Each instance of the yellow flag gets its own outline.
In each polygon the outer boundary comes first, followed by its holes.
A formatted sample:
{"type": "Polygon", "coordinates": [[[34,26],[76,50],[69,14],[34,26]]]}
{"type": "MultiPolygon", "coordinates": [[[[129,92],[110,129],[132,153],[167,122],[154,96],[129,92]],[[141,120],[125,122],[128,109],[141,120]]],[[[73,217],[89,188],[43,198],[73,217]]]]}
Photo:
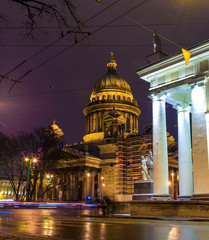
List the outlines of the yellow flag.
{"type": "Polygon", "coordinates": [[[190,59],[191,53],[188,51],[182,48],[182,50],[184,57],[186,65],[188,66],[189,61],[190,59]]]}

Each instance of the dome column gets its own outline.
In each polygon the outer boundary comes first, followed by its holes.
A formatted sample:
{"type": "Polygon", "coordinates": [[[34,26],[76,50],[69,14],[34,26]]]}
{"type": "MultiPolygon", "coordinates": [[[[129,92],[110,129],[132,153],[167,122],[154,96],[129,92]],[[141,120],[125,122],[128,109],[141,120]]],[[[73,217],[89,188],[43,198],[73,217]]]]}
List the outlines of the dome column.
{"type": "Polygon", "coordinates": [[[86,134],[88,134],[89,130],[89,119],[87,115],[86,117],[86,134]]]}
{"type": "Polygon", "coordinates": [[[130,114],[130,132],[134,131],[133,130],[133,116],[134,115],[130,114]]]}
{"type": "Polygon", "coordinates": [[[90,131],[92,134],[93,130],[93,114],[91,114],[91,131],[90,131]]]}

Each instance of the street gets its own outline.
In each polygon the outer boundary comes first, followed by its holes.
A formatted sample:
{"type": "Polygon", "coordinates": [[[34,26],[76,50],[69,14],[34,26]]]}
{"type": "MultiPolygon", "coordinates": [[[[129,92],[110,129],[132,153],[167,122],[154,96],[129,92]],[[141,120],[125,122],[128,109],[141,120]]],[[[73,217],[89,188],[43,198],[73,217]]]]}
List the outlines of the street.
{"type": "MultiPolygon", "coordinates": [[[[78,212],[67,209],[0,209],[0,223],[1,229],[0,234],[0,239],[50,239],[91,240],[170,240],[179,240],[183,239],[188,240],[204,240],[209,239],[209,222],[203,221],[204,222],[188,221],[173,221],[153,220],[118,218],[92,217],[81,217],[77,214],[78,212]]],[[[85,209],[80,214],[87,214],[92,213],[92,210],[85,209]]],[[[96,210],[94,210],[93,214],[96,214],[96,210]]]]}

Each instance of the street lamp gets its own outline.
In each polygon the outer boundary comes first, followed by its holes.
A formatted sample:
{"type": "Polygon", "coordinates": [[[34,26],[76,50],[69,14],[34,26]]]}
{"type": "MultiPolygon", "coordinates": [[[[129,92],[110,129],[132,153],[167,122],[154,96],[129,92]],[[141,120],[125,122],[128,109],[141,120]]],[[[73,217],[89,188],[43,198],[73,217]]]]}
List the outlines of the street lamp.
{"type": "Polygon", "coordinates": [[[47,183],[51,183],[52,179],[53,177],[54,179],[54,175],[50,174],[52,175],[48,174],[46,176],[47,179],[47,183]]]}
{"type": "Polygon", "coordinates": [[[101,196],[103,199],[103,187],[105,186],[104,181],[104,177],[101,177],[102,182],[101,187],[101,196]]]}
{"type": "MultiPolygon", "coordinates": [[[[30,187],[30,179],[31,173],[30,175],[31,169],[31,157],[27,157],[26,156],[25,161],[28,162],[28,166],[27,177],[27,192],[26,201],[29,201],[29,197],[30,187]]],[[[35,157],[32,161],[34,162],[32,163],[36,163],[37,161],[37,160],[35,157]]]]}

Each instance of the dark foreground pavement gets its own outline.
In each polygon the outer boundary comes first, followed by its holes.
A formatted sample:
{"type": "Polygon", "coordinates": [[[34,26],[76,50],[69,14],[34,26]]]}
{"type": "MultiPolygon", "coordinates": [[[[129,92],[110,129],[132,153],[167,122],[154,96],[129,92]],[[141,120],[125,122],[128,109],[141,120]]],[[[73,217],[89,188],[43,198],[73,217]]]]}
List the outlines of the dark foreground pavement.
{"type": "Polygon", "coordinates": [[[201,219],[205,221],[196,221],[199,219],[188,219],[189,221],[185,221],[186,219],[181,219],[165,218],[160,220],[155,218],[151,219],[144,219],[134,218],[127,215],[112,215],[105,217],[101,215],[101,209],[97,208],[71,209],[0,209],[0,239],[24,240],[41,239],[56,240],[60,239],[81,240],[180,240],[184,239],[193,240],[205,240],[209,239],[209,219],[201,219]]]}

